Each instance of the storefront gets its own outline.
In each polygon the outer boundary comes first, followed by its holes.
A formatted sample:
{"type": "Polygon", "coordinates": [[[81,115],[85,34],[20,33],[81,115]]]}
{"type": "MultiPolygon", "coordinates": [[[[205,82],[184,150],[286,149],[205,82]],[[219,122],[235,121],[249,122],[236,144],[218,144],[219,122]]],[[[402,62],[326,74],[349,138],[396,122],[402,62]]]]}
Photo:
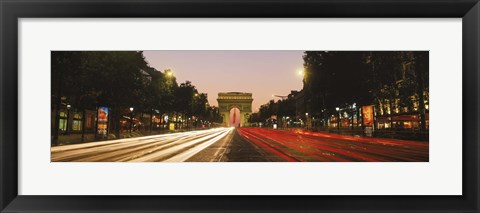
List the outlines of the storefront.
{"type": "MultiPolygon", "coordinates": [[[[96,116],[95,115],[95,111],[89,110],[85,111],[86,116],[84,120],[83,116],[84,112],[80,112],[73,109],[68,110],[64,109],[59,112],[58,128],[60,132],[66,133],[68,128],[68,133],[75,133],[82,132],[82,130],[85,126],[85,132],[93,132],[95,127],[96,116]],[[83,123],[85,121],[85,125],[83,123]]],[[[55,118],[54,112],[52,112],[52,118],[55,118]]],[[[52,128],[54,125],[52,122],[52,128]]]]}
{"type": "Polygon", "coordinates": [[[75,112],[73,116],[72,127],[72,131],[81,131],[82,129],[82,113],[76,112],[75,112]]]}
{"type": "MultiPolygon", "coordinates": [[[[383,116],[379,116],[376,120],[378,129],[409,129],[416,130],[420,129],[420,123],[421,123],[419,115],[395,115],[393,116],[388,116],[390,117],[383,116]]],[[[428,112],[425,117],[426,117],[426,126],[428,130],[429,122],[429,117],[428,112]]]]}
{"type": "Polygon", "coordinates": [[[62,110],[59,114],[59,130],[65,132],[67,129],[67,122],[68,124],[67,119],[68,119],[67,112],[63,111],[62,110]]]}

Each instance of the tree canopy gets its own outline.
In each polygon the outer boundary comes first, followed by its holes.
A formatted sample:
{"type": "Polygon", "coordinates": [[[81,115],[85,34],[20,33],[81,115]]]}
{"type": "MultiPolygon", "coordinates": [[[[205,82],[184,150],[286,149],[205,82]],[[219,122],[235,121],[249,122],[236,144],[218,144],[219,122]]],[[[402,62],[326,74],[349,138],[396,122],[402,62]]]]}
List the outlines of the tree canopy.
{"type": "Polygon", "coordinates": [[[129,108],[133,107],[135,111],[149,113],[153,111],[183,113],[187,115],[193,115],[209,117],[207,111],[208,106],[207,94],[199,93],[195,86],[188,81],[179,85],[169,69],[162,72],[150,67],[141,51],[52,51],[51,55],[52,75],[52,109],[59,109],[61,103],[68,103],[77,109],[92,109],[102,106],[111,108],[111,115],[114,122],[113,127],[118,134],[119,129],[116,125],[121,117],[129,112],[129,108]]]}

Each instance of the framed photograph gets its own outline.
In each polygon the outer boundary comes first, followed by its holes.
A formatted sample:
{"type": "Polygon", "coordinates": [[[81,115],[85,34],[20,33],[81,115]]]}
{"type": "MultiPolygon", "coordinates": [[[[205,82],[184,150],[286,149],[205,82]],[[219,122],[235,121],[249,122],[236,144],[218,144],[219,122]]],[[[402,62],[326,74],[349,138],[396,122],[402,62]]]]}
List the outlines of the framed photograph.
{"type": "Polygon", "coordinates": [[[479,212],[478,76],[480,6],[477,0],[453,1],[290,1],[137,1],[39,0],[37,1],[1,1],[1,85],[0,202],[1,212],[114,212],[118,211],[139,212],[270,212],[274,211],[311,212],[479,212]]]}

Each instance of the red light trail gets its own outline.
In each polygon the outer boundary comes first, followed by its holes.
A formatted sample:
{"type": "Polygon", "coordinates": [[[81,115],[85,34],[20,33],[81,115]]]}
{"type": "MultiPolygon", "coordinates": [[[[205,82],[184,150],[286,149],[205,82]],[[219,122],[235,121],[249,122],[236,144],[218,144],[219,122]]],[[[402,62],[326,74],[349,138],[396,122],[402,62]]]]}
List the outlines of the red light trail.
{"type": "Polygon", "coordinates": [[[278,155],[287,161],[297,161],[320,162],[326,161],[335,162],[348,162],[357,161],[380,162],[396,162],[401,161],[428,162],[429,158],[429,149],[428,142],[411,141],[391,139],[377,138],[357,137],[317,132],[313,132],[301,130],[278,130],[255,128],[238,128],[238,133],[249,141],[263,149],[278,155]]]}

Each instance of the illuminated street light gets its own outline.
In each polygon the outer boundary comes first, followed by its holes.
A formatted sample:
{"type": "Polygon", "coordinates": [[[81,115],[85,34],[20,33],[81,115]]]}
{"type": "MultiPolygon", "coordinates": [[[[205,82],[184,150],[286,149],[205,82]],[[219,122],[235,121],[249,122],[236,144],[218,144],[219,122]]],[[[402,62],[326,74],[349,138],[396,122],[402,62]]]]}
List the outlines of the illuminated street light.
{"type": "Polygon", "coordinates": [[[308,130],[309,128],[309,127],[311,123],[311,122],[308,116],[309,114],[307,111],[305,114],[306,121],[305,119],[305,126],[308,130]]]}
{"type": "Polygon", "coordinates": [[[303,77],[305,73],[306,72],[302,69],[299,69],[298,72],[299,75],[303,77]]]}
{"type": "Polygon", "coordinates": [[[67,114],[66,127],[65,134],[68,135],[69,133],[69,124],[68,126],[69,122],[70,113],[71,105],[69,104],[66,105],[67,109],[67,114]]]}
{"type": "Polygon", "coordinates": [[[340,128],[340,117],[341,119],[340,108],[338,107],[336,107],[336,111],[338,112],[337,127],[338,131],[340,128]]]}
{"type": "Polygon", "coordinates": [[[134,108],[132,107],[129,108],[130,112],[130,134],[132,132],[133,126],[133,112],[134,108]]]}
{"type": "Polygon", "coordinates": [[[166,68],[165,73],[167,76],[168,77],[172,77],[173,76],[173,72],[169,69],[167,69],[166,68]]]}

